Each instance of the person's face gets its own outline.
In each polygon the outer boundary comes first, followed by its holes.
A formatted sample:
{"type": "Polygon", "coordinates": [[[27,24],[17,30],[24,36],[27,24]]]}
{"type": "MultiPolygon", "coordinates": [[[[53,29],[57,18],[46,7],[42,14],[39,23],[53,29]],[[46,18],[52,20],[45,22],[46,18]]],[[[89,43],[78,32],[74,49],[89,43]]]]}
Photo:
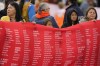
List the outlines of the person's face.
{"type": "Polygon", "coordinates": [[[90,9],[88,12],[87,16],[89,19],[90,20],[94,20],[96,16],[95,10],[94,9],[90,9]]]}
{"type": "Polygon", "coordinates": [[[52,25],[52,24],[51,20],[50,22],[49,20],[46,26],[54,27],[52,25]]]}
{"type": "Polygon", "coordinates": [[[16,12],[15,8],[11,5],[9,3],[7,10],[7,14],[8,16],[12,16],[16,14],[16,12]]]}
{"type": "Polygon", "coordinates": [[[74,21],[76,21],[78,16],[77,16],[76,12],[72,12],[71,16],[71,20],[74,21]]]}
{"type": "Polygon", "coordinates": [[[59,8],[64,8],[64,3],[63,2],[59,2],[58,5],[59,8]]]}
{"type": "Polygon", "coordinates": [[[46,12],[49,12],[50,10],[49,6],[46,6],[45,9],[46,12]]]}
{"type": "Polygon", "coordinates": [[[39,0],[35,0],[35,5],[39,5],[40,4],[39,0]]]}

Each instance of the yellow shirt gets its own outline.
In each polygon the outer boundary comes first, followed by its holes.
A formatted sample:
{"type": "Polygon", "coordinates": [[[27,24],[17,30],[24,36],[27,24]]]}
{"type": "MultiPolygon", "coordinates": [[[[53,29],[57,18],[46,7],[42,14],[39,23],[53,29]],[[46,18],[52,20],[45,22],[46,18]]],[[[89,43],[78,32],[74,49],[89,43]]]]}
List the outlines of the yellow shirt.
{"type": "Polygon", "coordinates": [[[27,21],[28,23],[29,19],[28,12],[28,8],[30,4],[30,2],[26,2],[23,6],[22,15],[26,22],[27,21]]]}
{"type": "Polygon", "coordinates": [[[10,22],[10,17],[8,16],[3,16],[2,18],[1,16],[1,21],[5,21],[10,22]]]}

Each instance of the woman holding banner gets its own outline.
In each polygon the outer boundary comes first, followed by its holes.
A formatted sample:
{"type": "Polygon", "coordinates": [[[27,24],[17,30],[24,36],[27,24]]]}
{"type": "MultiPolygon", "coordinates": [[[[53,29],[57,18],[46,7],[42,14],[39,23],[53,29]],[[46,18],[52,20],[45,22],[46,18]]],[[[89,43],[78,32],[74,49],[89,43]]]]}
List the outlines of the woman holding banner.
{"type": "MultiPolygon", "coordinates": [[[[7,8],[9,3],[15,0],[5,0],[4,2],[5,8],[4,9],[0,11],[0,19],[2,16],[6,16],[7,14],[7,8]]],[[[0,7],[1,7],[1,6],[0,5],[0,7]]]]}
{"type": "Polygon", "coordinates": [[[18,4],[14,2],[13,2],[9,3],[9,4],[7,8],[7,16],[5,16],[1,17],[1,21],[14,22],[24,21],[23,20],[21,16],[21,12],[18,4]]]}
{"type": "Polygon", "coordinates": [[[78,15],[77,11],[73,8],[72,8],[70,9],[69,9],[68,13],[67,11],[66,22],[62,25],[62,29],[63,28],[75,25],[79,23],[78,19],[78,15]]]}
{"type": "Polygon", "coordinates": [[[86,12],[86,16],[81,19],[80,22],[80,23],[88,21],[92,21],[91,20],[93,21],[97,19],[97,12],[95,8],[93,7],[92,7],[88,8],[88,10],[86,12]]]}
{"type": "Polygon", "coordinates": [[[77,11],[78,17],[78,19],[82,18],[84,15],[82,11],[81,10],[78,5],[77,0],[67,0],[67,3],[68,5],[66,9],[64,19],[63,23],[66,23],[67,25],[67,18],[66,20],[67,16],[68,13],[66,12],[69,12],[71,8],[73,8],[77,11]]]}

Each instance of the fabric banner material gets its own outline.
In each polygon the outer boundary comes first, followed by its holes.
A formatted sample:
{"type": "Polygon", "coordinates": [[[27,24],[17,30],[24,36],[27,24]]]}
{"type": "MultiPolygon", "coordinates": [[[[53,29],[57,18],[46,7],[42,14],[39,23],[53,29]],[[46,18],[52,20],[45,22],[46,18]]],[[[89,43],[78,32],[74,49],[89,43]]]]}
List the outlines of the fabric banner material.
{"type": "Polygon", "coordinates": [[[100,66],[100,21],[94,21],[96,22],[91,21],[89,22],[87,22],[76,25],[71,27],[60,29],[49,27],[44,26],[31,23],[19,23],[15,22],[11,23],[5,22],[0,22],[0,66],[100,66]]]}

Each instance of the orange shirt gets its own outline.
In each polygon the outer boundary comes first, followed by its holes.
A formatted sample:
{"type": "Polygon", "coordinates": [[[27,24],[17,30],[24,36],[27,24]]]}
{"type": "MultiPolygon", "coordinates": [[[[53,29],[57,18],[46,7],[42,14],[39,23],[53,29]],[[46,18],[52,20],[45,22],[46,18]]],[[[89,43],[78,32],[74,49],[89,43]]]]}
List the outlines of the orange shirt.
{"type": "Polygon", "coordinates": [[[64,19],[65,9],[58,9],[54,17],[55,17],[55,19],[60,29],[62,27],[64,19]]]}
{"type": "Polygon", "coordinates": [[[56,13],[55,18],[55,19],[60,29],[62,27],[64,18],[64,13],[62,16],[58,16],[56,13]]]}

